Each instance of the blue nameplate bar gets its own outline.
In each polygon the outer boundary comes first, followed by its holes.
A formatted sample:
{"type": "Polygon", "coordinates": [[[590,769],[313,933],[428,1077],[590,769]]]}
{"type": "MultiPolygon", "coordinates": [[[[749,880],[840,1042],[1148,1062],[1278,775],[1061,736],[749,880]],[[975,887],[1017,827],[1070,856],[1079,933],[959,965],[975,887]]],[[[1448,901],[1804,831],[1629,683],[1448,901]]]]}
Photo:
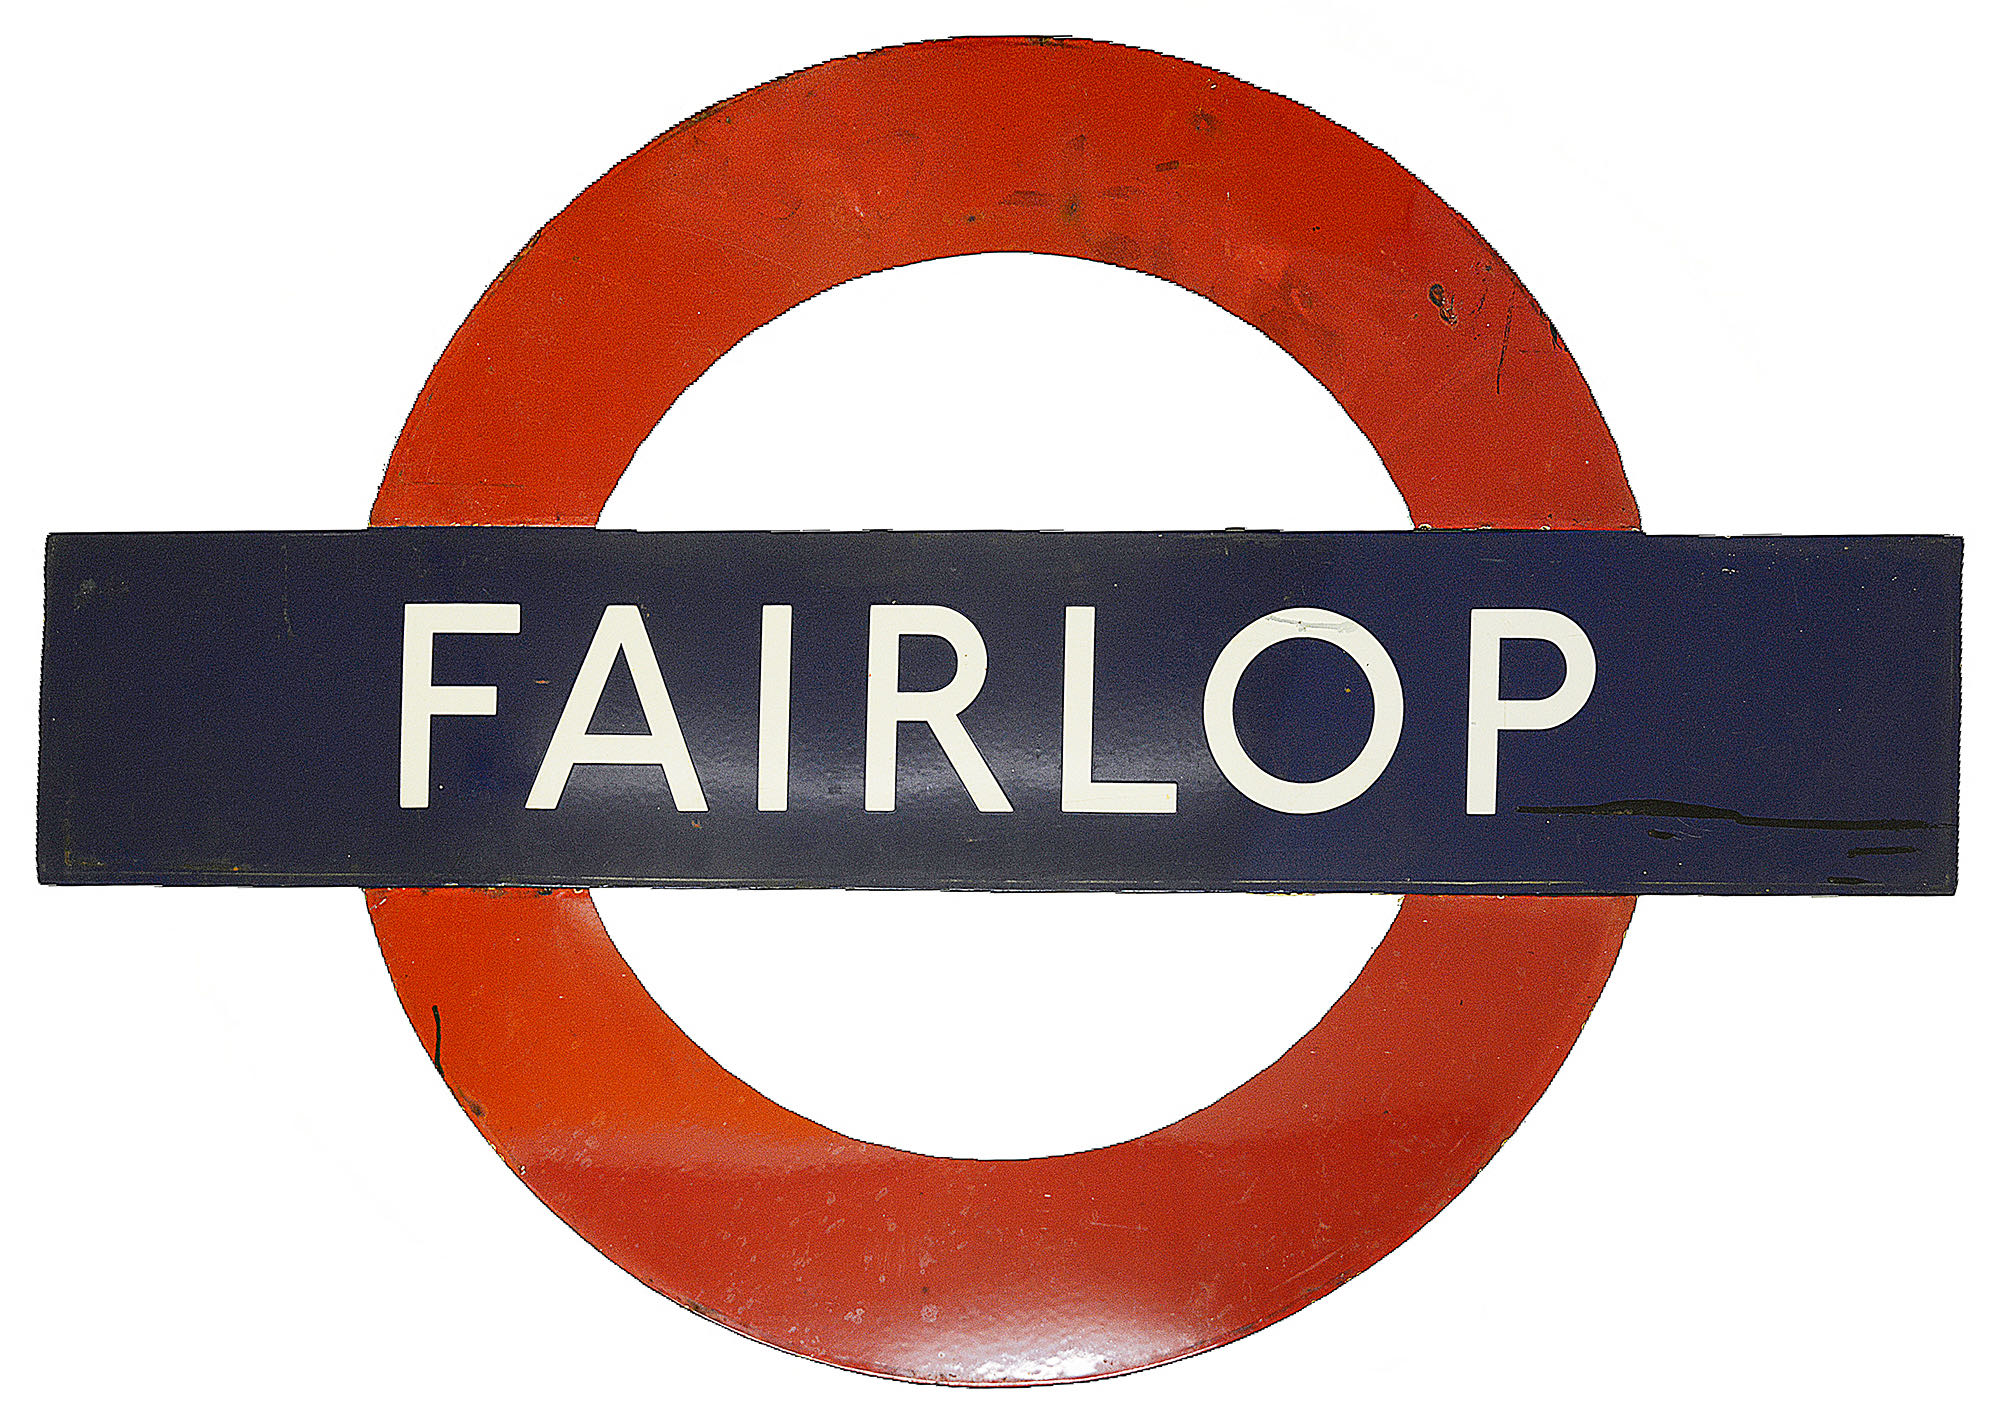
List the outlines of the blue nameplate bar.
{"type": "Polygon", "coordinates": [[[333,532],[55,535],[48,541],[38,859],[43,881],[68,884],[669,885],[1518,893],[1950,893],[1956,881],[1961,541],[1948,537],[1706,538],[1575,532],[1247,533],[662,533],[481,526],[333,532]]]}

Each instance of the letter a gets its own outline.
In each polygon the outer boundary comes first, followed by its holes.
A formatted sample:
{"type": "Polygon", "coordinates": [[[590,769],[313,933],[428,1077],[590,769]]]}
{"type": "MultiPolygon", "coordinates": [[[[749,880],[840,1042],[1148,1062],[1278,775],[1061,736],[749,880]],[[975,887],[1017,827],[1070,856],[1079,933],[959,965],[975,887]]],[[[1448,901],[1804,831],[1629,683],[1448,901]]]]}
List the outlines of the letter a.
{"type": "Polygon", "coordinates": [[[638,607],[631,605],[607,606],[579,671],[525,806],[531,810],[556,807],[574,766],[581,764],[660,765],[679,811],[703,811],[708,809],[638,607]],[[642,734],[592,734],[588,730],[619,652],[625,656],[649,730],[642,734]]]}

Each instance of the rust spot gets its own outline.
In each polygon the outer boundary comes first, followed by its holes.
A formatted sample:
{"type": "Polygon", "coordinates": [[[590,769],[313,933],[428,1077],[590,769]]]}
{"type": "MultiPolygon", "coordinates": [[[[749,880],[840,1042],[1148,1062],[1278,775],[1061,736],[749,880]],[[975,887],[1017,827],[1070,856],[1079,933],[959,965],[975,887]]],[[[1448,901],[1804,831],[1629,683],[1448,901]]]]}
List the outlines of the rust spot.
{"type": "Polygon", "coordinates": [[[1219,126],[1219,121],[1215,115],[1205,110],[1197,110],[1191,116],[1190,123],[1197,131],[1206,135],[1215,133],[1219,126]]]}
{"type": "Polygon", "coordinates": [[[1447,325],[1454,326],[1459,323],[1451,297],[1442,284],[1433,283],[1428,290],[1428,298],[1437,309],[1440,317],[1447,325]]]}
{"type": "Polygon", "coordinates": [[[1035,190],[1015,190],[1002,200],[1003,205],[1016,206],[1039,206],[1048,204],[1052,199],[1048,193],[1035,190]]]}
{"type": "Polygon", "coordinates": [[[1176,170],[1180,165],[1179,160],[1175,159],[1156,163],[1154,167],[1156,172],[1166,172],[1176,170]]]}
{"type": "Polygon", "coordinates": [[[1080,215],[1081,207],[1079,198],[1073,195],[1064,201],[1061,211],[1061,215],[1065,221],[1076,221],[1080,215]]]}

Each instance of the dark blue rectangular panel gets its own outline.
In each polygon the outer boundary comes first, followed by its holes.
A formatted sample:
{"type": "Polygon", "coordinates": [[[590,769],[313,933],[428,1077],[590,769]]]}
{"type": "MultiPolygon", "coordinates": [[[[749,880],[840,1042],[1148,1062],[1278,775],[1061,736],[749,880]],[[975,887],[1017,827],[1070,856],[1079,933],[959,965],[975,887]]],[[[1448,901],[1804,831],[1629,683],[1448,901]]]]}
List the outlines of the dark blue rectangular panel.
{"type": "MultiPolygon", "coordinates": [[[[329,533],[62,535],[48,541],[39,824],[40,876],[50,883],[680,885],[1215,889],[1472,893],[1944,893],[1955,887],[1961,541],[1942,537],[1696,538],[1557,532],[1045,534],[1039,533],[646,533],[561,529],[413,528],[329,533]],[[1364,792],[1327,811],[1287,812],[1225,773],[1204,721],[1205,689],[1226,645],[1286,609],[1301,632],[1364,629],[1394,666],[1404,709],[1393,754],[1364,792]],[[1011,811],[983,811],[928,724],[900,724],[892,810],[865,809],[871,606],[953,609],[978,630],[990,667],[960,722],[1011,811]],[[678,810],[661,765],[580,764],[551,809],[526,805],[607,606],[637,607],[707,809],[678,810]],[[1493,814],[1467,812],[1474,610],[1550,610],[1587,635],[1596,673],[1587,701],[1557,727],[1524,726],[1577,669],[1552,640],[1509,636],[1500,650],[1493,814]],[[517,605],[518,633],[437,633],[428,686],[490,687],[494,714],[428,718],[428,806],[402,805],[406,603],[517,605]],[[1066,608],[1094,608],[1093,773],[1096,782],[1175,783],[1172,814],[1063,810],[1066,608]],[[758,810],[763,608],[793,609],[787,810],[758,810]]],[[[1245,763],[1287,783],[1319,783],[1360,756],[1389,696],[1340,645],[1294,636],[1251,659],[1227,702],[1245,763]]],[[[592,735],[658,734],[622,652],[589,716],[592,735]]],[[[900,691],[945,687],[961,660],[942,636],[900,638],[900,691]]]]}

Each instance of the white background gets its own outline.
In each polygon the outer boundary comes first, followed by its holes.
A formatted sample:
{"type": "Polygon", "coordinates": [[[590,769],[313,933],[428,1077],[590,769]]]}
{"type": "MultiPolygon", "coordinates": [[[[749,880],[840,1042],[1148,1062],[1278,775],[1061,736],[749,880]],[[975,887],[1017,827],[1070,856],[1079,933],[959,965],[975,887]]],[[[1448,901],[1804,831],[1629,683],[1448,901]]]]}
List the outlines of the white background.
{"type": "MultiPolygon", "coordinates": [[[[16,907],[0,953],[0,1393],[15,1418],[684,1417],[1209,1417],[1226,1408],[1402,1419],[1991,1418],[1995,1253],[1993,842],[1993,24],[1972,7],[1326,5],[1235,4],[67,6],[14,18],[6,41],[0,460],[9,504],[0,604],[11,676],[0,859],[16,907]],[[1116,1382],[993,1396],[846,1376],[739,1339],[660,1300],[599,1258],[511,1179],[440,1088],[382,973],[357,893],[38,888],[30,871],[41,546],[49,530],[357,526],[425,372],[484,285],[537,226],[610,164],[685,114],[794,67],[890,42],[945,34],[1040,31],[1112,38],[1194,58],[1305,102],[1378,142],[1470,217],[1523,276],[1576,352],[1618,438],[1649,529],[1661,532],[1947,532],[1967,535],[1963,884],[1955,900],[1647,900],[1599,1010],[1551,1092],[1491,1168],[1408,1247],[1306,1312],[1222,1351],[1116,1382]]],[[[611,510],[619,524],[1381,526],[1401,510],[1343,415],[1252,332],[1155,282],[1051,260],[984,259],[855,284],[746,341],[668,417],[611,510]],[[973,450],[944,483],[922,455],[937,433],[991,430],[999,408],[1037,411],[1032,453],[973,450]],[[1195,399],[1182,385],[1191,351],[1239,384],[1195,399]]],[[[1005,1152],[1106,1142],[1200,1105],[1273,1057],[1332,1000],[1390,911],[1386,901],[1211,902],[1183,917],[1105,900],[1067,931],[1074,903],[835,895],[818,900],[640,892],[607,904],[635,960],[700,1040],[779,1099],[902,1146],[1005,1152]],[[896,950],[860,947],[866,917],[886,917],[896,950]]]]}

